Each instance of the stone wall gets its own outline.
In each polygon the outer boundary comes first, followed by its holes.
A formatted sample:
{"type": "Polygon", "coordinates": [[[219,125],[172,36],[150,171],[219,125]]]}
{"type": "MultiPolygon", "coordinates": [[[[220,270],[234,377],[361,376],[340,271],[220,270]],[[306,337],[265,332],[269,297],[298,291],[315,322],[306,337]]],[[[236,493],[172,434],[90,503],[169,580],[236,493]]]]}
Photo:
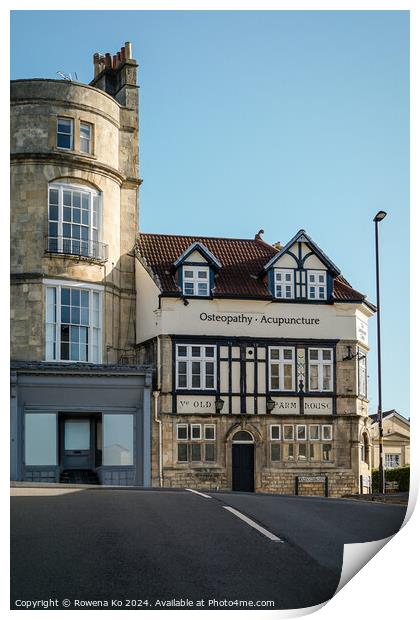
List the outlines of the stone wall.
{"type": "MultiPolygon", "coordinates": [[[[11,356],[14,360],[40,361],[45,359],[44,332],[45,307],[42,280],[47,278],[99,284],[104,286],[102,344],[104,363],[134,362],[136,292],[135,288],[133,247],[138,226],[138,126],[137,91],[135,86],[127,109],[107,93],[91,86],[60,80],[33,80],[12,81],[11,102],[11,356]],[[102,198],[102,242],[108,245],[108,261],[101,264],[95,260],[45,253],[48,230],[48,185],[56,181],[81,185],[98,190],[102,198]],[[58,116],[73,118],[75,130],[73,151],[56,148],[56,125],[58,116]],[[93,125],[93,147],[90,155],[80,153],[77,127],[81,120],[93,125]]],[[[130,67],[130,79],[135,82],[136,63],[132,61],[130,67]]]]}

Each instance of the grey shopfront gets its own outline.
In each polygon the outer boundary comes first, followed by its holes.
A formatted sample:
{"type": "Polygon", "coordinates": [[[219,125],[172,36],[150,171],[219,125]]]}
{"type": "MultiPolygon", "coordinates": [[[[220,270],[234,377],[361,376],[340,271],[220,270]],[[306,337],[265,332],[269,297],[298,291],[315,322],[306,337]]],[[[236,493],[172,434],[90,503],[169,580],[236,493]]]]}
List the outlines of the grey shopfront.
{"type": "Polygon", "coordinates": [[[88,472],[97,478],[100,484],[109,485],[150,486],[151,439],[150,414],[151,370],[144,366],[109,366],[82,364],[51,364],[35,363],[12,363],[11,377],[11,479],[35,482],[58,482],[70,474],[88,472]]]}

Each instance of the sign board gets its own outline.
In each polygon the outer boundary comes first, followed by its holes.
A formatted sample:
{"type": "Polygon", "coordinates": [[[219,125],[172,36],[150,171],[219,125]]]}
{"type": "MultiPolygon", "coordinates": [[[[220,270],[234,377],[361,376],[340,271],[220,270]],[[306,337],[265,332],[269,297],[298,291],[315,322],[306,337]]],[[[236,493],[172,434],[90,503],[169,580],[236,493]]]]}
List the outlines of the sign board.
{"type": "Polygon", "coordinates": [[[322,397],[318,398],[319,397],[309,397],[304,399],[304,414],[333,414],[333,398],[322,397]]]}
{"type": "Polygon", "coordinates": [[[272,411],[273,414],[290,413],[294,413],[299,414],[299,397],[282,397],[272,396],[272,400],[276,403],[272,411]]]}
{"type": "Polygon", "coordinates": [[[299,476],[298,478],[299,482],[320,482],[324,483],[325,481],[325,476],[299,476]]]}
{"type": "Polygon", "coordinates": [[[215,396],[187,396],[177,396],[177,413],[204,413],[211,414],[216,413],[215,404],[215,396]]]}
{"type": "Polygon", "coordinates": [[[220,336],[236,336],[282,338],[307,338],[357,340],[357,322],[360,322],[360,331],[367,325],[356,317],[356,309],[350,304],[338,306],[326,304],[318,305],[293,303],[283,304],[268,304],[260,301],[242,300],[232,301],[215,299],[210,301],[202,299],[190,300],[188,307],[184,305],[181,299],[163,298],[159,314],[155,316],[153,330],[161,334],[178,334],[220,336]]]}

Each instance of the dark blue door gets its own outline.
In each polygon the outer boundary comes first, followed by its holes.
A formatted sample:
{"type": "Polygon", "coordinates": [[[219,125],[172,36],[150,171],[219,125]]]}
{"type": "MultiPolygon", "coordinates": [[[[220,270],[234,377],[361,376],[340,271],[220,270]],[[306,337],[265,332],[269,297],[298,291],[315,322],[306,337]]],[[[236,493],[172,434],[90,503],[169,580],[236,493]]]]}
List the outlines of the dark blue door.
{"type": "Polygon", "coordinates": [[[237,491],[254,492],[254,444],[232,444],[232,490],[237,491]]]}

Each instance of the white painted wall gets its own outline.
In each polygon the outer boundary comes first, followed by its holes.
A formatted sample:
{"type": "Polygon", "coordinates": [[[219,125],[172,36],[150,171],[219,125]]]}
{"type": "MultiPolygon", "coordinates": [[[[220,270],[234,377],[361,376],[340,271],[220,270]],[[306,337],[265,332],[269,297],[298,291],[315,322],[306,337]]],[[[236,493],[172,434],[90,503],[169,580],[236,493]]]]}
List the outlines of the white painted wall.
{"type": "Polygon", "coordinates": [[[367,317],[373,314],[363,304],[337,303],[333,305],[319,304],[279,303],[256,300],[189,299],[186,306],[180,298],[161,298],[161,311],[158,310],[158,288],[143,266],[136,260],[137,310],[137,343],[142,342],[152,337],[162,334],[185,334],[191,335],[236,336],[282,338],[345,339],[359,340],[367,346],[367,317]],[[285,324],[287,319],[298,319],[296,324],[285,324]],[[312,319],[311,324],[304,324],[303,319],[312,319]]]}

